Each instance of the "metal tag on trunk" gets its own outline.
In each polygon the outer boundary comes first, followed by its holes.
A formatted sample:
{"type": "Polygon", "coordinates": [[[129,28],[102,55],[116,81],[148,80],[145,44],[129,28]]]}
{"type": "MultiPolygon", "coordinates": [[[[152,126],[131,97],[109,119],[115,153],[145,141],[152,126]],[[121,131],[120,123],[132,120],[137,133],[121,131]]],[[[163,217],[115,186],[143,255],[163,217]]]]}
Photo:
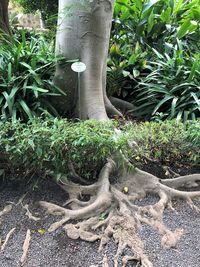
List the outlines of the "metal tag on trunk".
{"type": "Polygon", "coordinates": [[[76,62],[71,65],[71,69],[75,72],[79,72],[77,73],[84,72],[86,69],[86,65],[82,62],[76,62]]]}

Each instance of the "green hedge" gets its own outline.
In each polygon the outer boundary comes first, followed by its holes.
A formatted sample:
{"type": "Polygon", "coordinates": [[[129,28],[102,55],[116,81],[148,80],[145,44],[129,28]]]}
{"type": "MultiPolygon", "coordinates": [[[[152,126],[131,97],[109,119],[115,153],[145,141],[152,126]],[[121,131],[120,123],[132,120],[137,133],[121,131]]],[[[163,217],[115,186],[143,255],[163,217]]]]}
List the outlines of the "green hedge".
{"type": "MultiPolygon", "coordinates": [[[[0,152],[1,156],[0,163],[0,174],[7,178],[11,174],[15,178],[22,178],[31,172],[41,175],[41,177],[50,172],[54,172],[59,178],[62,173],[69,174],[68,164],[72,162],[78,174],[86,178],[91,179],[96,176],[108,157],[115,155],[119,155],[118,151],[122,151],[125,157],[130,159],[133,163],[142,162],[148,157],[159,161],[163,164],[169,165],[175,163],[183,162],[190,165],[199,163],[200,134],[199,136],[200,123],[198,122],[186,126],[180,123],[178,124],[174,121],[167,121],[162,123],[148,122],[137,124],[132,122],[121,126],[117,121],[99,122],[91,120],[83,122],[71,122],[66,120],[52,119],[43,120],[37,119],[29,123],[25,124],[19,122],[13,123],[0,123],[0,152]],[[116,134],[114,130],[116,128],[121,129],[121,134],[116,134]],[[138,145],[133,144],[131,149],[128,144],[134,140],[138,145]]],[[[123,159],[119,158],[119,163],[123,164],[123,159]]]]}

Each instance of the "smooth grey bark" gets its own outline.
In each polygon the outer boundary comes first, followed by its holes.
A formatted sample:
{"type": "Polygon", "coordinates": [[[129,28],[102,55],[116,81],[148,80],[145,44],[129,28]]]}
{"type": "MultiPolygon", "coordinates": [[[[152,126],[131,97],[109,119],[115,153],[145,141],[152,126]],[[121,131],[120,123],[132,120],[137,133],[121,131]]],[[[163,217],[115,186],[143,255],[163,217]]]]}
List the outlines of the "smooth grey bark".
{"type": "MultiPolygon", "coordinates": [[[[59,9],[57,33],[56,44],[56,52],[65,56],[66,60],[78,59],[86,64],[87,68],[85,72],[81,74],[81,92],[80,96],[81,110],[80,118],[83,119],[93,118],[99,120],[107,119],[106,107],[110,110],[114,108],[108,99],[105,92],[106,76],[106,60],[108,51],[111,25],[114,4],[114,0],[59,0],[59,9]]],[[[62,98],[58,106],[64,110],[69,111],[75,108],[79,102],[78,100],[77,87],[77,74],[73,73],[71,69],[71,64],[58,64],[56,68],[55,79],[55,83],[66,92],[67,96],[62,98]]]]}
{"type": "Polygon", "coordinates": [[[0,30],[1,30],[5,33],[10,35],[11,33],[9,25],[8,10],[8,8],[9,0],[0,0],[0,30]]]}

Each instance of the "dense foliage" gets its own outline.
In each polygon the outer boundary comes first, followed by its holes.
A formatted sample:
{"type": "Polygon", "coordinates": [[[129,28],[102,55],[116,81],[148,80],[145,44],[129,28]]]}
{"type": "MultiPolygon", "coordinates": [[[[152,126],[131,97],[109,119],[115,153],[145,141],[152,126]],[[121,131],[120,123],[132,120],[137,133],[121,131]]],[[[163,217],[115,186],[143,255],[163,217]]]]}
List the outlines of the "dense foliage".
{"type": "Polygon", "coordinates": [[[54,50],[54,43],[46,39],[45,35],[38,33],[30,33],[23,31],[16,31],[11,40],[7,41],[5,36],[3,43],[0,48],[0,118],[3,120],[7,120],[11,118],[14,122],[17,119],[27,120],[35,116],[41,115],[44,111],[57,116],[56,110],[51,105],[48,100],[50,96],[61,94],[61,91],[53,85],[53,76],[56,60],[54,50]]]}
{"type": "MultiPolygon", "coordinates": [[[[108,66],[107,91],[109,96],[113,95],[132,102],[136,108],[132,111],[135,116],[158,120],[175,118],[185,120],[199,118],[200,110],[200,93],[199,84],[200,62],[199,57],[200,41],[200,13],[199,0],[186,1],[180,0],[139,0],[135,1],[129,0],[116,0],[115,4],[111,37],[110,51],[108,61],[108,66]]],[[[38,10],[42,11],[45,16],[49,18],[53,16],[57,11],[57,1],[50,2],[46,0],[39,1],[21,0],[14,0],[22,6],[26,12],[34,12],[38,10]]],[[[54,46],[50,46],[53,55],[54,46]]],[[[47,55],[47,61],[52,58],[47,55]]],[[[53,67],[50,72],[53,76],[53,67]]],[[[32,36],[32,40],[38,36],[32,36]]],[[[39,84],[38,88],[43,88],[39,84]]],[[[37,54],[40,56],[39,49],[37,54]]]]}
{"type": "Polygon", "coordinates": [[[132,138],[138,145],[136,149],[136,154],[133,153],[132,160],[136,159],[137,160],[142,161],[148,158],[159,162],[164,165],[171,166],[180,165],[182,164],[186,166],[200,163],[200,150],[199,152],[200,138],[199,132],[200,122],[198,121],[192,122],[188,122],[188,124],[178,123],[174,120],[167,120],[164,122],[154,122],[134,123],[129,123],[124,126],[123,130],[128,133],[132,138]]]}
{"type": "Polygon", "coordinates": [[[46,21],[47,26],[50,25],[54,24],[57,18],[58,8],[58,0],[50,0],[52,1],[46,0],[39,0],[41,1],[35,0],[14,0],[14,2],[19,4],[19,5],[23,7],[25,13],[34,13],[39,10],[41,13],[44,20],[45,21],[46,21]]]}
{"type": "Polygon", "coordinates": [[[54,119],[49,119],[43,120],[35,119],[27,125],[19,122],[13,123],[0,123],[0,151],[1,157],[0,164],[1,174],[12,174],[19,175],[20,179],[24,176],[31,173],[38,173],[45,177],[45,174],[54,173],[56,178],[59,179],[63,173],[70,175],[69,164],[72,163],[77,173],[85,178],[92,179],[97,177],[99,171],[108,158],[112,156],[119,155],[117,151],[121,150],[125,158],[115,159],[122,165],[127,158],[135,165],[146,162],[147,157],[156,160],[162,164],[169,165],[173,163],[175,165],[185,164],[186,165],[199,164],[199,156],[200,138],[199,134],[200,124],[198,122],[185,126],[181,123],[178,124],[174,121],[168,121],[161,123],[151,122],[147,122],[139,124],[131,123],[120,126],[118,122],[114,121],[104,122],[89,121],[81,122],[72,122],[64,120],[54,119]],[[114,127],[120,127],[121,133],[117,135],[114,131],[114,127]]]}
{"type": "Polygon", "coordinates": [[[126,155],[127,145],[127,139],[122,135],[116,141],[113,136],[113,127],[114,123],[112,121],[103,123],[93,121],[77,122],[76,123],[63,120],[54,119],[42,121],[38,120],[34,120],[27,125],[19,122],[1,124],[0,131],[0,140],[1,154],[8,155],[9,157],[9,164],[8,169],[17,169],[35,171],[39,172],[52,171],[56,173],[69,173],[68,166],[70,162],[72,162],[77,172],[85,177],[89,175],[97,173],[110,155],[121,149],[122,149],[126,155]]]}
{"type": "Polygon", "coordinates": [[[115,6],[111,41],[110,56],[108,62],[108,84],[107,88],[110,95],[115,94],[129,101],[133,101],[137,108],[133,113],[137,116],[155,117],[155,113],[159,111],[158,118],[173,118],[177,116],[187,119],[192,117],[199,116],[199,70],[200,66],[199,62],[200,36],[200,9],[198,0],[186,1],[178,0],[145,1],[117,0],[115,6]],[[181,87],[176,89],[176,85],[181,87]]]}
{"type": "Polygon", "coordinates": [[[150,61],[146,67],[146,71],[142,74],[139,82],[135,87],[135,105],[137,105],[135,112],[139,115],[145,115],[148,119],[152,114],[154,119],[171,119],[176,117],[179,121],[181,119],[185,121],[195,119],[200,113],[200,58],[198,53],[190,56],[182,50],[177,49],[175,48],[167,54],[160,54],[158,51],[154,50],[157,57],[156,61],[150,61]],[[157,111],[163,111],[161,113],[157,111]]]}

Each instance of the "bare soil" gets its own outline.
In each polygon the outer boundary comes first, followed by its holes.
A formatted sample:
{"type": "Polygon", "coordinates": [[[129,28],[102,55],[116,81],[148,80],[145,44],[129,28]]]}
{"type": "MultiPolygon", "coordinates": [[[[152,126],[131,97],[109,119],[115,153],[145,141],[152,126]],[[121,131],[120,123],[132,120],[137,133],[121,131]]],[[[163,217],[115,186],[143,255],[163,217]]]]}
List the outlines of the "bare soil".
{"type": "MultiPolygon", "coordinates": [[[[28,228],[31,230],[31,241],[26,262],[23,266],[28,267],[88,267],[92,265],[100,267],[103,257],[106,251],[111,267],[113,258],[116,252],[116,246],[112,240],[109,242],[108,247],[98,254],[99,241],[92,243],[77,240],[72,240],[68,238],[64,231],[60,228],[54,232],[50,233],[46,230],[56,220],[55,216],[50,216],[38,205],[38,201],[45,200],[61,205],[67,200],[67,194],[50,180],[45,180],[40,183],[39,187],[32,191],[32,188],[25,186],[21,187],[17,184],[8,185],[2,184],[0,188],[0,211],[11,202],[17,204],[20,198],[25,195],[22,204],[28,204],[29,208],[33,215],[41,219],[37,221],[29,219],[21,204],[16,206],[7,214],[2,217],[2,222],[0,225],[0,237],[4,239],[9,231],[14,227],[16,228],[9,240],[4,250],[0,252],[0,267],[21,267],[20,260],[23,252],[22,249],[26,234],[28,228]]],[[[176,249],[163,249],[160,245],[160,238],[157,232],[147,226],[143,227],[140,232],[140,236],[145,240],[145,245],[148,256],[152,261],[155,267],[200,267],[200,215],[194,211],[183,201],[173,201],[174,212],[170,209],[166,209],[164,215],[165,222],[170,229],[182,228],[184,233],[176,249]]],[[[157,201],[156,197],[148,196],[137,204],[144,205],[148,203],[153,203],[157,201]]],[[[145,166],[147,170],[158,175],[156,166],[152,165],[152,168],[145,166]]],[[[126,266],[136,266],[136,263],[131,262],[126,266]]],[[[195,202],[200,208],[200,200],[195,202]]],[[[197,167],[193,172],[200,172],[197,167]]],[[[185,170],[185,172],[191,172],[191,170],[185,170]]],[[[119,262],[119,267],[123,264],[119,262]]]]}

